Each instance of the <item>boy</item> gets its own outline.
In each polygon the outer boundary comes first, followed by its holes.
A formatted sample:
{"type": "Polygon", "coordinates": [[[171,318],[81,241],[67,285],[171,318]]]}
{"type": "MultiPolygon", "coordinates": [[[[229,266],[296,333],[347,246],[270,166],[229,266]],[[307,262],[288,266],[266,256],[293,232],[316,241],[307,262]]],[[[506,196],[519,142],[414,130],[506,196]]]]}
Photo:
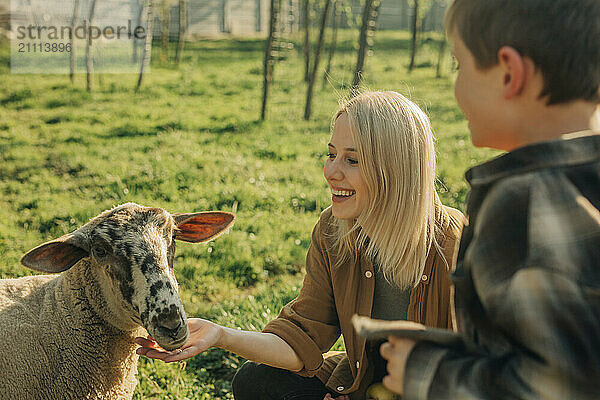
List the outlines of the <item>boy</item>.
{"type": "Polygon", "coordinates": [[[382,346],[381,353],[388,361],[388,375],[382,383],[402,396],[403,400],[422,399],[558,399],[563,400],[600,399],[600,135],[590,129],[590,122],[600,100],[600,0],[455,0],[448,10],[446,22],[460,68],[454,89],[457,101],[468,120],[473,142],[476,146],[507,150],[507,154],[471,169],[465,175],[471,186],[467,207],[469,224],[463,232],[456,271],[453,276],[457,322],[465,345],[453,347],[394,338],[382,346]]]}

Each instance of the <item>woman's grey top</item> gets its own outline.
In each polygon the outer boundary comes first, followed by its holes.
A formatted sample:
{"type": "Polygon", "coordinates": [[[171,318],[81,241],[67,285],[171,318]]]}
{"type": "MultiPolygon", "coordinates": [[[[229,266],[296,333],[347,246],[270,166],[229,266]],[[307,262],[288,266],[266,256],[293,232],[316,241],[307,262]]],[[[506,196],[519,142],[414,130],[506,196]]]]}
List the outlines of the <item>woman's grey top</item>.
{"type": "MultiPolygon", "coordinates": [[[[381,268],[378,264],[373,263],[375,274],[375,285],[372,312],[371,317],[375,319],[392,320],[406,320],[411,292],[410,288],[405,290],[401,289],[397,286],[388,282],[385,278],[381,268]]],[[[367,341],[367,346],[368,358],[374,367],[373,383],[381,382],[382,378],[387,374],[386,367],[386,362],[379,353],[381,344],[387,340],[367,341]]]]}
{"type": "Polygon", "coordinates": [[[375,283],[374,294],[371,318],[387,320],[406,320],[411,291],[410,289],[403,290],[394,284],[389,283],[385,278],[380,265],[374,264],[375,276],[375,283]]]}

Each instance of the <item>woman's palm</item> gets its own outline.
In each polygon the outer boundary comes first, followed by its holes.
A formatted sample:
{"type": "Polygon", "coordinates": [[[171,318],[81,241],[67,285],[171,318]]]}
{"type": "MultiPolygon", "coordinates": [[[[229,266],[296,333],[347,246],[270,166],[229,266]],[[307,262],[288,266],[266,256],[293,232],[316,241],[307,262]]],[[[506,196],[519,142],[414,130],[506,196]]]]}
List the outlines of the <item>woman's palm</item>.
{"type": "Polygon", "coordinates": [[[189,338],[181,348],[174,351],[167,351],[160,347],[156,341],[150,337],[146,338],[136,338],[135,342],[141,346],[136,353],[154,359],[159,359],[165,362],[170,362],[181,361],[194,356],[216,345],[220,339],[221,331],[219,326],[209,321],[197,318],[188,318],[189,338]]]}

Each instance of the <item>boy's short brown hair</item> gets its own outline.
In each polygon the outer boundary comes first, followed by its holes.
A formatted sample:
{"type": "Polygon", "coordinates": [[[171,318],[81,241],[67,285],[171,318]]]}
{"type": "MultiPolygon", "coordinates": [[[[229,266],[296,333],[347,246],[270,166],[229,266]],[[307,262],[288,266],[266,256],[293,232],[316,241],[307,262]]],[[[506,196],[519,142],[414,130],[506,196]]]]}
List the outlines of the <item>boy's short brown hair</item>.
{"type": "Polygon", "coordinates": [[[600,0],[455,0],[448,9],[446,16],[446,29],[449,34],[456,32],[474,56],[477,66],[483,70],[498,64],[497,53],[502,46],[512,46],[523,56],[530,58],[541,71],[544,78],[544,88],[539,97],[548,97],[548,105],[569,102],[575,100],[586,100],[600,104],[600,0]]]}

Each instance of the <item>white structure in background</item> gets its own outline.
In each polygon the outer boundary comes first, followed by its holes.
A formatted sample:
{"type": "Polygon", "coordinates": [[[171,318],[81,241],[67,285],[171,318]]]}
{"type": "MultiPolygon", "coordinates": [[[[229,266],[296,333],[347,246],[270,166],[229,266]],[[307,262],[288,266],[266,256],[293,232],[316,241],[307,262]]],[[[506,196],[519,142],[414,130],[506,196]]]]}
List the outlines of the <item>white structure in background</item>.
{"type": "MultiPolygon", "coordinates": [[[[186,32],[187,38],[228,35],[239,36],[266,36],[268,31],[270,0],[187,0],[187,23],[186,32]]],[[[378,30],[410,30],[412,10],[407,0],[382,0],[378,22],[378,30]]],[[[297,31],[301,28],[302,14],[302,0],[282,0],[283,30],[289,32],[297,31]]],[[[104,0],[97,5],[110,3],[111,13],[107,16],[114,20],[135,15],[143,0],[104,0]]],[[[424,31],[442,30],[445,7],[435,2],[424,20],[424,31]]],[[[169,29],[170,40],[176,40],[179,30],[179,17],[178,2],[171,2],[169,29]]],[[[0,30],[9,28],[9,13],[11,0],[0,0],[0,30]]],[[[341,0],[346,5],[351,5],[351,15],[354,20],[361,15],[361,0],[341,0]]],[[[154,34],[156,38],[161,37],[159,7],[156,8],[155,15],[154,34]]],[[[12,0],[17,2],[22,1],[32,4],[37,8],[54,2],[39,0],[12,0]]],[[[341,27],[359,26],[348,20],[348,14],[342,14],[341,27]]],[[[66,16],[70,14],[70,1],[64,1],[62,7],[66,16]]],[[[81,0],[83,10],[89,0],[81,0]]],[[[162,0],[154,0],[156,5],[160,5],[162,0]]],[[[316,25],[319,21],[312,21],[316,25]]]]}
{"type": "MultiPolygon", "coordinates": [[[[188,0],[188,8],[186,35],[190,38],[197,37],[226,35],[243,36],[265,36],[268,32],[270,0],[188,0]]],[[[412,10],[407,0],[382,0],[378,22],[378,29],[387,30],[411,30],[411,24],[412,10]]],[[[302,0],[282,0],[282,22],[284,32],[294,32],[299,30],[303,19],[302,10],[302,0]]],[[[445,8],[435,1],[423,22],[424,31],[442,30],[445,8]]],[[[175,3],[171,9],[169,30],[171,39],[176,39],[178,32],[178,7],[175,3]]],[[[341,0],[345,4],[351,5],[351,18],[355,20],[362,14],[362,6],[360,0],[341,0]]],[[[349,15],[342,13],[341,27],[358,27],[355,22],[348,21],[349,15]]],[[[155,36],[160,36],[160,22],[156,21],[155,36]]],[[[315,28],[318,23],[317,19],[313,21],[315,28]]]]}

